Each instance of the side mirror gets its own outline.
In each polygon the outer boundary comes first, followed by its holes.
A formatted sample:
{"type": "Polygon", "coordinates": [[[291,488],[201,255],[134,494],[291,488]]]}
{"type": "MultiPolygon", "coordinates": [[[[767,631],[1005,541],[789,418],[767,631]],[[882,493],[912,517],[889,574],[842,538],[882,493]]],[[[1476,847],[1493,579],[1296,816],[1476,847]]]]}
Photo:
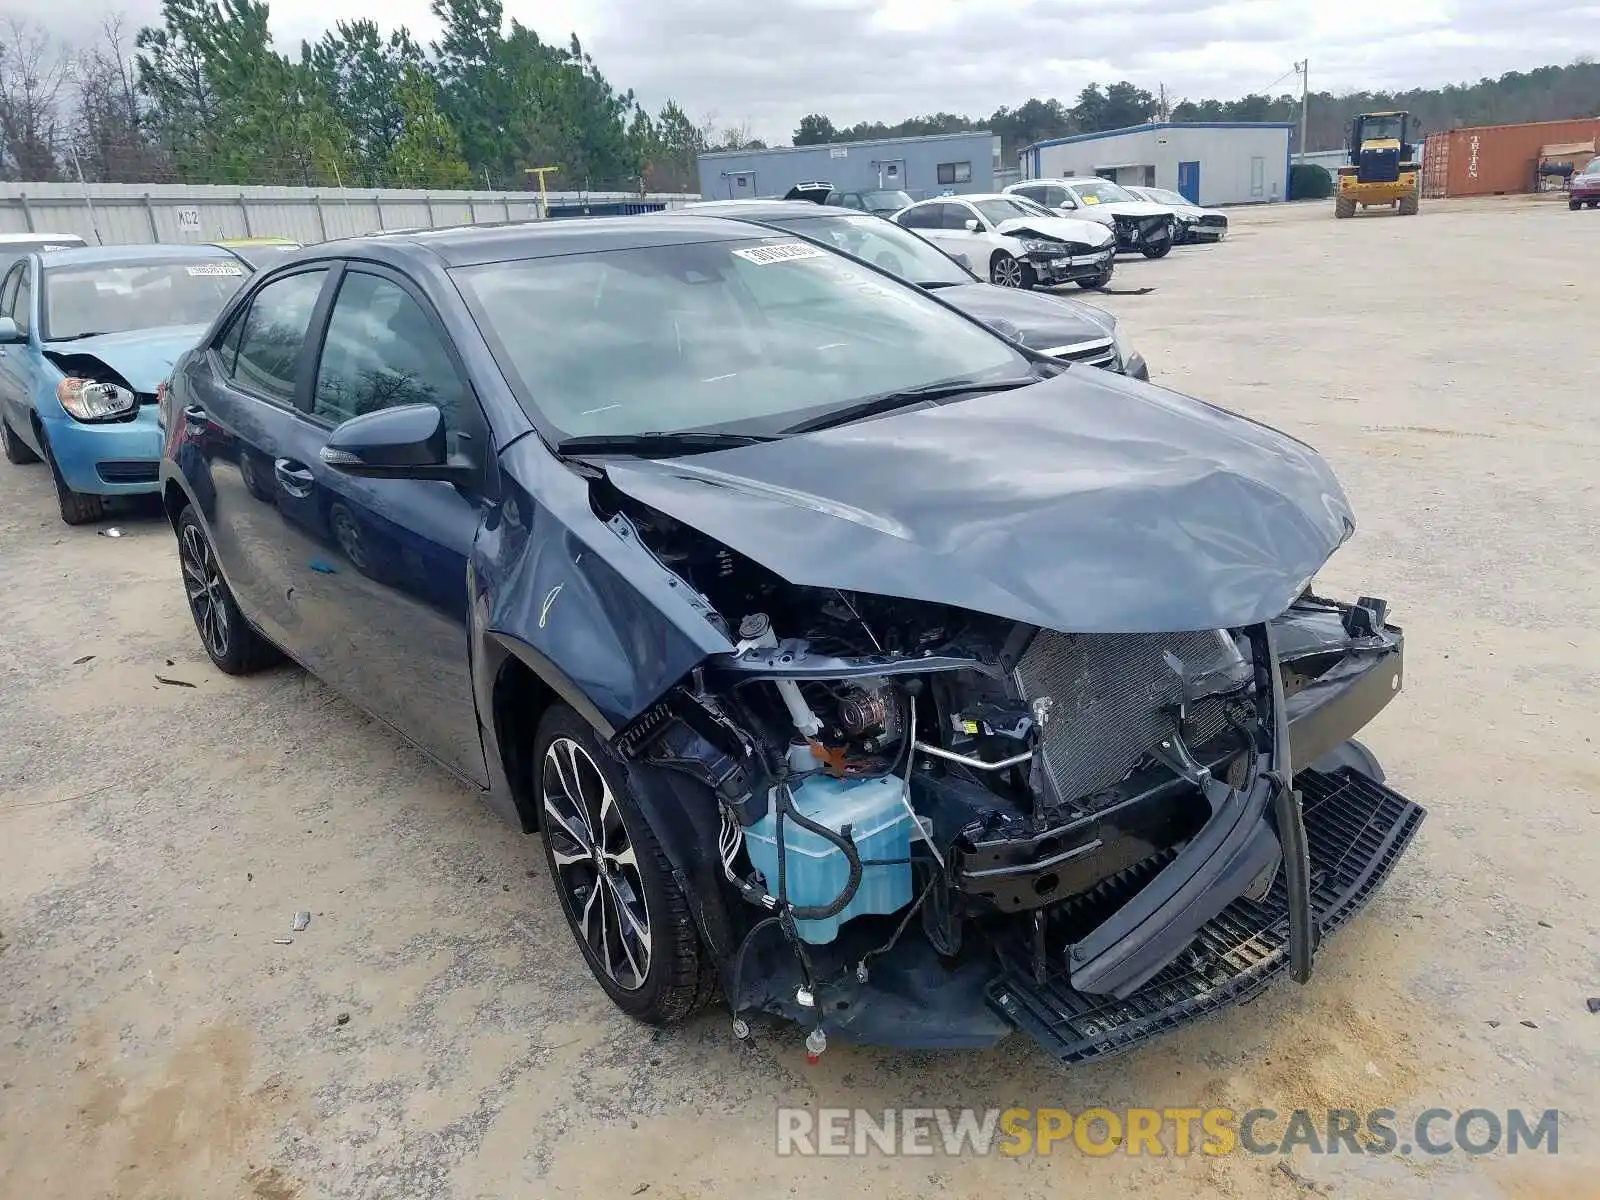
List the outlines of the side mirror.
{"type": "Polygon", "coordinates": [[[12,317],[0,317],[0,345],[19,344],[26,340],[12,317]]]}
{"type": "Polygon", "coordinates": [[[448,453],[447,435],[443,414],[435,404],[416,404],[384,409],[351,418],[334,428],[319,453],[322,463],[347,475],[365,478],[435,480],[466,483],[474,477],[475,471],[463,461],[452,461],[448,453]]]}
{"type": "Polygon", "coordinates": [[[1074,210],[1078,207],[1077,202],[1069,198],[1062,201],[1062,202],[1058,207],[1065,210],[1074,210]]]}
{"type": "Polygon", "coordinates": [[[965,230],[969,232],[976,233],[980,231],[981,227],[979,222],[974,218],[968,218],[964,223],[965,230]]]}

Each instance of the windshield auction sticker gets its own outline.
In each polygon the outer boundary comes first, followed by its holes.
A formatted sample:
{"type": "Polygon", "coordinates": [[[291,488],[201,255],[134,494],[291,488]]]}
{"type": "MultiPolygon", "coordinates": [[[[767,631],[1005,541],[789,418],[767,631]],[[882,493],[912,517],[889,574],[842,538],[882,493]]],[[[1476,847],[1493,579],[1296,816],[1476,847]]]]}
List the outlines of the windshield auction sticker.
{"type": "Polygon", "coordinates": [[[193,277],[240,277],[243,273],[243,268],[237,264],[223,263],[207,263],[188,266],[187,273],[193,277]]]}
{"type": "Polygon", "coordinates": [[[802,259],[825,258],[825,252],[816,247],[800,242],[784,242],[780,243],[733,249],[733,254],[758,265],[767,265],[775,263],[802,259]]]}

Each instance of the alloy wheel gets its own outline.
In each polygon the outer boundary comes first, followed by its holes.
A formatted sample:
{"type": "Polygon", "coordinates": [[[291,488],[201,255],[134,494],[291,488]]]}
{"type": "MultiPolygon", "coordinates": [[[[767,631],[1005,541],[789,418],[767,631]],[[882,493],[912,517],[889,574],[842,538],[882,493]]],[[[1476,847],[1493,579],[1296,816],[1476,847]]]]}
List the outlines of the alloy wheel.
{"type": "Polygon", "coordinates": [[[1022,264],[1014,257],[1005,254],[993,264],[991,272],[991,281],[995,286],[1018,288],[1022,287],[1022,264]]]}
{"type": "Polygon", "coordinates": [[[208,652],[216,659],[224,659],[229,652],[230,629],[223,582],[210,546],[198,527],[186,523],[182,529],[180,543],[180,564],[190,607],[208,652]]]}
{"type": "Polygon", "coordinates": [[[594,961],[621,990],[636,991],[644,985],[651,966],[651,925],[638,859],[609,784],[583,745],[565,736],[552,740],[543,759],[541,787],[545,837],[570,914],[594,961]]]}

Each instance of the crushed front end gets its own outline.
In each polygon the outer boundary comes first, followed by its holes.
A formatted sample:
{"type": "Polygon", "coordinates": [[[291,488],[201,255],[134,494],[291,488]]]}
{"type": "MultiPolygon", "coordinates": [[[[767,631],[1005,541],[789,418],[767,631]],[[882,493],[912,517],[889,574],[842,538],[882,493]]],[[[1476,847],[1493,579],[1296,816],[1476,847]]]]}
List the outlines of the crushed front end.
{"type": "Polygon", "coordinates": [[[1172,236],[1172,219],[1165,216],[1136,216],[1119,213],[1113,217],[1117,249],[1126,252],[1143,252],[1170,240],[1172,236]]]}
{"type": "Polygon", "coordinates": [[[624,502],[617,518],[707,603],[736,649],[713,659],[615,739],[619,752],[642,768],[684,772],[715,795],[715,886],[728,901],[714,945],[737,1032],[746,1033],[745,1014],[758,1010],[799,1022],[816,1054],[831,1035],[863,1043],[926,1047],[984,1046],[1020,1028],[1065,1062],[1094,1059],[1252,993],[1285,970],[1304,982],[1321,938],[1359,909],[1410,841],[1423,812],[1382,784],[1381,771],[1348,740],[1399,691],[1404,641],[1378,600],[1343,605],[1305,593],[1277,618],[1247,627],[1166,634],[1064,633],[938,604],[794,585],[661,514],[624,502]]]}

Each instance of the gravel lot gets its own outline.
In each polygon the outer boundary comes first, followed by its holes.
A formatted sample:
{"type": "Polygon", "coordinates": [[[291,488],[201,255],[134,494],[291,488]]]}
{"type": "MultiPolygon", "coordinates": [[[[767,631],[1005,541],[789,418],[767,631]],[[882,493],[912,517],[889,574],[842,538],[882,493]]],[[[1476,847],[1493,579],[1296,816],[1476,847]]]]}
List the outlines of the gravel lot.
{"type": "Polygon", "coordinates": [[[1017,1036],[988,1054],[904,1055],[836,1047],[808,1068],[793,1032],[759,1034],[753,1049],[735,1044],[722,1011],[657,1037],[617,1015],[591,981],[565,929],[536,844],[499,824],[473,796],[380,726],[294,668],[239,682],[209,669],[182,602],[172,535],[158,517],[119,518],[120,541],[59,524],[43,468],[0,468],[0,1195],[11,1197],[477,1197],[1058,1196],[1137,1188],[1143,1196],[1600,1196],[1600,1017],[1585,1010],[1600,980],[1600,438],[1591,368],[1600,291],[1600,214],[1515,200],[1427,205],[1417,220],[1378,215],[1340,223],[1321,205],[1236,213],[1231,242],[1119,267],[1114,307],[1162,382],[1280,425],[1326,452],[1353,498],[1361,528],[1320,579],[1327,591],[1385,595],[1409,639],[1407,691],[1369,731],[1395,785],[1431,809],[1419,840],[1370,909],[1320,955],[1317,975],[1117,1061],[1064,1073],[1017,1036]],[[1505,1157],[1087,1158],[1069,1147],[1047,1158],[780,1159],[773,1154],[775,1105],[881,1108],[898,1104],[1321,1108],[1561,1108],[1560,1154],[1505,1157]]]}

